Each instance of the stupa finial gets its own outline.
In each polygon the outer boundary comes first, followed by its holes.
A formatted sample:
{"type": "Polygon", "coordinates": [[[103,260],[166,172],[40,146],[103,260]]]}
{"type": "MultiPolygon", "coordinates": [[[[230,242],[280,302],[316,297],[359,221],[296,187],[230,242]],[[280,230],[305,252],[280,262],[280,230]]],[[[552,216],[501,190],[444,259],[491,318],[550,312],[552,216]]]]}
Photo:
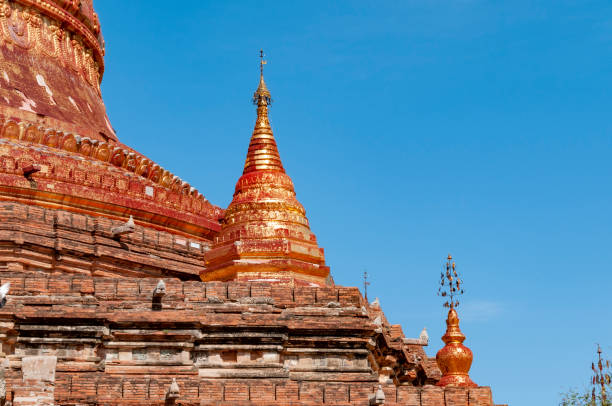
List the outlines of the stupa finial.
{"type": "Polygon", "coordinates": [[[266,83],[265,85],[263,70],[264,72],[264,66],[268,63],[264,58],[263,48],[260,52],[260,80],[259,85],[253,96],[253,103],[258,106],[266,106],[272,104],[271,94],[267,88],[266,83]]]}
{"type": "Polygon", "coordinates": [[[259,85],[253,96],[253,102],[257,107],[257,116],[247,155],[243,173],[259,170],[270,170],[284,172],[284,171],[270,124],[268,114],[268,107],[272,102],[271,97],[263,78],[263,70],[266,63],[263,50],[260,50],[260,80],[259,85]]]}
{"type": "Polygon", "coordinates": [[[263,73],[264,65],[268,63],[264,60],[264,54],[263,49],[260,49],[260,76],[263,77],[263,73]]]}

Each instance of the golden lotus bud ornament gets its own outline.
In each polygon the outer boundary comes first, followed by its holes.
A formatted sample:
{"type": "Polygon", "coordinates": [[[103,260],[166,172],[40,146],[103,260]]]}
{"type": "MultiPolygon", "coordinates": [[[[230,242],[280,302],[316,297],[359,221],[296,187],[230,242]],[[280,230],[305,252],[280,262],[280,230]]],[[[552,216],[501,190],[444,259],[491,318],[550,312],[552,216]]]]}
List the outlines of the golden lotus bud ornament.
{"type": "Polygon", "coordinates": [[[442,379],[436,384],[439,386],[474,387],[478,386],[469,378],[469,371],[472,363],[473,357],[472,351],[462,344],[466,338],[459,328],[459,318],[455,308],[459,305],[459,301],[457,297],[463,294],[462,281],[459,277],[456,267],[451,255],[449,254],[446,264],[441,274],[440,287],[437,294],[447,299],[443,306],[449,308],[448,316],[446,321],[447,327],[446,334],[441,338],[445,345],[437,354],[436,359],[438,365],[442,373],[442,379]]]}
{"type": "Polygon", "coordinates": [[[446,345],[437,353],[436,360],[438,365],[442,373],[442,378],[436,385],[441,386],[475,387],[478,385],[473,382],[469,376],[469,371],[471,367],[473,356],[472,351],[462,344],[466,337],[461,331],[459,327],[459,320],[457,312],[454,308],[450,308],[446,322],[447,328],[442,340],[446,345]]]}

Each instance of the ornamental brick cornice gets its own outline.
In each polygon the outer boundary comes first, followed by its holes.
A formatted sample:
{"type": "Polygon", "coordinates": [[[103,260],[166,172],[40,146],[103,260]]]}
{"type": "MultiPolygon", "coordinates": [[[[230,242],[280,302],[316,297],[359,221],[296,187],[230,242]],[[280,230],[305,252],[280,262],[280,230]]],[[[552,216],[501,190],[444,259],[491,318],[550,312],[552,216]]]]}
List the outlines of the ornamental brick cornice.
{"type": "Polygon", "coordinates": [[[130,214],[155,226],[172,229],[182,233],[200,235],[211,238],[220,230],[219,219],[224,215],[223,210],[207,201],[203,195],[190,185],[145,157],[118,143],[102,142],[25,122],[0,118],[0,194],[6,199],[23,199],[33,204],[61,207],[122,218],[130,214]]]}

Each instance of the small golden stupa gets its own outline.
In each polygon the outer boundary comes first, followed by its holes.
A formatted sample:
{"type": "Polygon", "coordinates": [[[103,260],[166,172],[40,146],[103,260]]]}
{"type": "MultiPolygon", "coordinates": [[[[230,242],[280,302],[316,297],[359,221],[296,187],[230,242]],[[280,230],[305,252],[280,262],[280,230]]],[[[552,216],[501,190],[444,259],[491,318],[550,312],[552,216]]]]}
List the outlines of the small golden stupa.
{"type": "Polygon", "coordinates": [[[333,286],[329,268],[325,263],[324,250],[318,246],[317,240],[310,228],[305,209],[297,199],[293,183],[283,167],[268,116],[268,108],[273,100],[264,80],[263,69],[266,63],[260,50],[260,78],[258,87],[253,96],[253,102],[257,107],[257,118],[248,149],[243,173],[237,182],[233,199],[225,212],[220,231],[215,239],[211,250],[206,253],[206,268],[199,273],[203,281],[271,282],[296,286],[333,286]]]}
{"type": "Polygon", "coordinates": [[[460,330],[458,313],[455,308],[460,304],[456,296],[463,294],[462,283],[451,255],[449,254],[445,268],[441,276],[439,295],[448,298],[444,306],[449,308],[448,316],[446,321],[447,327],[446,334],[441,338],[445,345],[436,355],[436,361],[442,373],[442,378],[437,384],[438,386],[473,387],[479,386],[473,382],[469,376],[469,372],[473,359],[472,351],[462,343],[466,337],[460,330]]]}

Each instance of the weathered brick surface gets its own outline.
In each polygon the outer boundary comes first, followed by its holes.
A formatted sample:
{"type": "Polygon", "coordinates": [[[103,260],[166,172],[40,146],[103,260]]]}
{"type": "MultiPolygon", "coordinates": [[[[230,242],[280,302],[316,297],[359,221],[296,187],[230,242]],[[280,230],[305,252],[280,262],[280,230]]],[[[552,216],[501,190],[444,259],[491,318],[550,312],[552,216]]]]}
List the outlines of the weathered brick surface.
{"type": "Polygon", "coordinates": [[[410,387],[399,387],[397,393],[397,403],[407,406],[421,406],[421,395],[420,391],[416,388],[410,387]]]}
{"type": "Polygon", "coordinates": [[[437,406],[445,404],[445,397],[444,390],[440,388],[431,386],[433,387],[427,387],[420,393],[421,399],[421,406],[437,406]]]}
{"type": "MultiPolygon", "coordinates": [[[[167,290],[158,312],[151,308],[156,279],[108,278],[77,276],[50,276],[13,273],[4,275],[0,282],[11,281],[12,289],[6,305],[0,311],[0,321],[14,324],[18,340],[8,357],[10,362],[18,362],[22,356],[42,353],[58,356],[54,397],[56,404],[163,404],[172,377],[176,378],[181,390],[181,404],[226,405],[364,405],[376,390],[379,378],[376,366],[369,363],[367,354],[394,369],[421,368],[420,374],[426,374],[427,357],[421,366],[411,364],[415,350],[390,339],[402,331],[384,322],[382,334],[372,320],[382,314],[378,308],[367,306],[365,312],[359,305],[366,304],[357,289],[340,287],[310,288],[271,285],[264,283],[206,283],[165,279],[167,290]],[[368,345],[372,342],[378,343],[374,353],[368,345]]],[[[490,388],[458,389],[443,389],[417,382],[404,381],[383,385],[387,405],[420,406],[493,406],[490,388]]],[[[20,404],[26,404],[27,392],[19,375],[6,381],[18,396],[20,404]]],[[[34,386],[30,389],[48,397],[49,387],[34,386]]]]}
{"type": "MultiPolygon", "coordinates": [[[[180,404],[231,405],[316,405],[367,405],[369,398],[378,385],[370,383],[353,384],[343,383],[308,382],[287,382],[230,381],[224,380],[202,381],[196,386],[192,377],[176,377],[181,391],[180,404]]],[[[166,391],[172,379],[163,377],[136,378],[132,377],[114,378],[114,385],[109,385],[110,380],[98,372],[73,379],[69,391],[56,389],[55,400],[58,404],[71,404],[75,402],[98,402],[114,404],[156,404],[164,401],[166,391]],[[93,391],[98,391],[97,397],[93,391]]],[[[493,406],[493,402],[481,403],[469,395],[470,389],[442,389],[433,387],[415,388],[405,388],[388,385],[383,388],[386,395],[385,405],[396,406],[463,406],[482,405],[493,406]],[[403,391],[403,397],[398,395],[403,391]]],[[[45,388],[35,383],[30,390],[44,392],[45,388]]],[[[58,382],[66,383],[66,379],[60,376],[58,382]]],[[[477,391],[487,392],[487,388],[476,388],[477,391]]]]}
{"type": "Polygon", "coordinates": [[[482,387],[478,388],[470,388],[469,393],[470,406],[484,406],[491,405],[493,402],[491,389],[488,387],[482,387]]]}
{"type": "Polygon", "coordinates": [[[28,271],[34,273],[58,272],[74,274],[121,277],[125,276],[142,277],[158,277],[164,275],[170,275],[189,280],[199,280],[198,274],[204,262],[204,251],[211,245],[210,238],[196,237],[189,238],[175,235],[168,231],[163,231],[137,226],[134,233],[115,238],[111,235],[111,229],[122,224],[122,221],[76,213],[70,211],[45,208],[12,202],[0,202],[0,241],[4,243],[0,251],[0,271],[5,270],[12,272],[28,271]]]}
{"type": "Polygon", "coordinates": [[[275,397],[276,391],[275,384],[269,383],[263,383],[257,382],[250,385],[250,400],[255,401],[272,401],[276,400],[275,397]]]}
{"type": "Polygon", "coordinates": [[[445,401],[447,406],[468,406],[469,399],[469,395],[468,390],[462,389],[448,388],[444,394],[445,401]]]}
{"type": "Polygon", "coordinates": [[[298,401],[300,392],[300,387],[299,383],[295,382],[287,382],[287,383],[276,386],[276,399],[280,404],[298,401]]]}
{"type": "Polygon", "coordinates": [[[307,287],[303,287],[294,290],[294,300],[299,303],[306,305],[314,304],[316,295],[317,288],[307,287]]]}

